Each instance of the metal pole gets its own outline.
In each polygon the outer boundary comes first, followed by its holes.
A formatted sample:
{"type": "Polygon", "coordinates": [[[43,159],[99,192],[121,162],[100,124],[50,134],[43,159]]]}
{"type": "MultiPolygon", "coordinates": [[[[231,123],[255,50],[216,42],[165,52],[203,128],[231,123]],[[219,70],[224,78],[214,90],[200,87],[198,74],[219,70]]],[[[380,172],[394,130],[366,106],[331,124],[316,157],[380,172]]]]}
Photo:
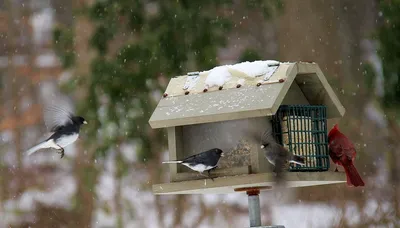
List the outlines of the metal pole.
{"type": "Polygon", "coordinates": [[[266,189],[270,189],[273,187],[269,186],[262,186],[260,187],[251,187],[237,188],[236,187],[235,192],[246,192],[248,196],[248,204],[250,227],[259,228],[284,228],[286,227],[280,225],[274,226],[261,226],[260,202],[259,198],[260,190],[266,189]]]}
{"type": "Polygon", "coordinates": [[[250,227],[257,227],[261,226],[261,221],[260,206],[259,195],[260,191],[258,190],[249,190],[251,191],[247,191],[248,199],[248,207],[249,213],[250,227]]]}
{"type": "Polygon", "coordinates": [[[246,192],[248,196],[248,205],[249,215],[250,227],[265,228],[285,228],[285,227],[280,225],[276,226],[261,226],[261,219],[260,206],[260,202],[259,198],[260,190],[258,189],[251,189],[246,191],[246,192]]]}

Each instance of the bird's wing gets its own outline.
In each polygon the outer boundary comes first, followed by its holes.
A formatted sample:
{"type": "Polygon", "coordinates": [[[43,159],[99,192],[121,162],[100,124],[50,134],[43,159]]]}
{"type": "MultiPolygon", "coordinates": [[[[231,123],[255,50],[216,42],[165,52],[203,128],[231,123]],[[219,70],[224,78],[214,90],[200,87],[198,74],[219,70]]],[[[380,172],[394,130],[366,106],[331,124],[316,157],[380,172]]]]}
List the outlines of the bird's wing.
{"type": "Polygon", "coordinates": [[[203,163],[208,161],[214,157],[213,153],[214,153],[213,149],[206,151],[190,156],[183,160],[183,163],[187,163],[191,164],[198,163],[203,163]]]}
{"type": "Polygon", "coordinates": [[[330,144],[329,143],[329,148],[332,153],[337,157],[340,158],[346,155],[349,160],[352,160],[354,156],[355,158],[355,154],[356,152],[354,146],[347,137],[343,137],[339,136],[337,138],[336,136],[330,144]]]}
{"type": "Polygon", "coordinates": [[[262,144],[271,143],[276,143],[276,141],[273,135],[273,133],[272,128],[267,128],[267,130],[262,133],[261,138],[261,142],[262,144]]]}
{"type": "Polygon", "coordinates": [[[51,101],[50,103],[45,106],[44,111],[44,120],[46,127],[50,130],[48,131],[54,132],[56,131],[67,124],[71,124],[74,111],[74,109],[72,103],[67,97],[63,97],[59,96],[51,101]]]}
{"type": "Polygon", "coordinates": [[[183,163],[187,163],[191,164],[196,163],[201,163],[207,156],[208,155],[204,152],[201,152],[201,153],[193,155],[188,157],[183,160],[183,163]]]}
{"type": "Polygon", "coordinates": [[[289,152],[284,148],[278,144],[277,143],[277,148],[276,146],[275,150],[279,151],[277,158],[275,160],[275,167],[274,167],[276,175],[276,180],[274,180],[278,183],[282,183],[284,180],[285,171],[288,169],[289,162],[288,164],[288,158],[289,152]]]}
{"type": "Polygon", "coordinates": [[[252,141],[254,141],[259,144],[261,145],[265,144],[274,143],[276,142],[275,138],[273,137],[272,128],[266,128],[268,129],[261,133],[258,131],[248,131],[247,133],[252,141]]]}

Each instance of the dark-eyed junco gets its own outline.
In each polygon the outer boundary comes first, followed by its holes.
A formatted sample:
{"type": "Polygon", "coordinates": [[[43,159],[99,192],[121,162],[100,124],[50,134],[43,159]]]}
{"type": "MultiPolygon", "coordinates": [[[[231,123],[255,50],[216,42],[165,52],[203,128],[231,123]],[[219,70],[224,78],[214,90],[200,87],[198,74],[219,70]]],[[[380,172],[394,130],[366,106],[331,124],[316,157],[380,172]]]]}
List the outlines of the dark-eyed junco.
{"type": "Polygon", "coordinates": [[[73,115],[72,106],[68,105],[67,101],[65,100],[59,100],[57,103],[47,107],[44,111],[44,120],[47,127],[51,133],[52,133],[50,137],[45,140],[37,145],[29,149],[26,153],[30,155],[41,149],[52,148],[56,149],[63,159],[64,153],[64,147],[65,147],[73,143],[78,139],[79,135],[80,128],[82,124],[87,124],[86,120],[82,117],[73,115]]]}
{"type": "Polygon", "coordinates": [[[273,129],[269,128],[262,134],[261,139],[261,147],[264,151],[266,159],[275,167],[274,171],[276,174],[276,181],[278,182],[283,179],[283,174],[288,168],[290,163],[293,163],[301,165],[305,165],[305,159],[303,156],[295,155],[291,152],[278,143],[277,143],[272,134],[272,130],[273,129]]]}
{"type": "Polygon", "coordinates": [[[218,162],[220,158],[224,156],[223,152],[222,150],[218,148],[214,148],[204,152],[202,152],[198,154],[193,155],[182,160],[170,161],[165,161],[161,163],[176,163],[184,165],[193,170],[199,172],[202,176],[204,171],[208,171],[208,177],[212,179],[214,179],[210,177],[210,171],[216,168],[218,162]]]}

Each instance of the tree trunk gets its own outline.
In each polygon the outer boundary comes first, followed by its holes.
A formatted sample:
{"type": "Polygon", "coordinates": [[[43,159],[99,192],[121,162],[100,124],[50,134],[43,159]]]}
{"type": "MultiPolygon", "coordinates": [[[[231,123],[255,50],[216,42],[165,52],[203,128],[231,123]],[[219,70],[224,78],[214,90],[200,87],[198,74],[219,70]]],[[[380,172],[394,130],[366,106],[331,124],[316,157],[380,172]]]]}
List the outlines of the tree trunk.
{"type": "MultiPolygon", "coordinates": [[[[77,156],[75,160],[75,177],[78,185],[77,194],[77,205],[76,210],[80,216],[77,220],[77,227],[91,227],[93,213],[95,205],[94,193],[98,175],[98,171],[96,168],[92,159],[93,155],[96,150],[96,142],[93,143],[91,148],[84,150],[81,141],[77,148],[77,156]]],[[[90,71],[90,63],[93,57],[89,47],[89,41],[92,34],[93,27],[89,20],[83,15],[75,15],[74,27],[75,41],[76,67],[76,76],[80,77],[88,75],[90,71]]],[[[94,2],[89,0],[75,0],[73,3],[73,10],[79,10],[94,2]]],[[[86,94],[84,90],[77,91],[77,100],[85,100],[86,94]]]]}
{"type": "Polygon", "coordinates": [[[16,154],[16,162],[17,164],[14,170],[13,178],[16,182],[16,189],[15,196],[17,196],[22,192],[23,188],[23,172],[22,155],[21,126],[18,120],[20,118],[20,103],[21,105],[20,89],[22,85],[21,75],[17,75],[14,64],[13,60],[14,54],[16,51],[17,37],[15,28],[14,17],[15,12],[12,1],[8,0],[7,2],[8,16],[8,26],[9,31],[7,36],[8,38],[8,58],[7,73],[6,78],[11,81],[8,81],[7,85],[10,85],[11,91],[11,98],[12,100],[11,107],[7,107],[12,111],[6,112],[17,119],[15,122],[15,126],[13,126],[12,134],[13,136],[14,150],[16,154]]]}
{"type": "Polygon", "coordinates": [[[117,222],[116,227],[118,228],[122,228],[124,227],[123,220],[123,213],[122,192],[122,183],[123,173],[122,166],[123,160],[122,153],[120,149],[119,145],[116,145],[115,151],[116,153],[115,164],[116,162],[116,172],[115,176],[116,186],[116,191],[114,200],[115,205],[115,209],[117,218],[117,222]]]}

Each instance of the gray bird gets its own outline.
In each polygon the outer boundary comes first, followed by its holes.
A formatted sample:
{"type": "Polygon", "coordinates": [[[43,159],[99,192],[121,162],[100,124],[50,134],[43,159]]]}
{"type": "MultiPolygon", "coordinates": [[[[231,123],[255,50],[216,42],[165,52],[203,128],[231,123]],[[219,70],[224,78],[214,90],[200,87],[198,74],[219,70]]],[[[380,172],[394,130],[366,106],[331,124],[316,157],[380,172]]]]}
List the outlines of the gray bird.
{"type": "Polygon", "coordinates": [[[291,152],[278,143],[276,141],[272,134],[272,128],[268,128],[263,134],[261,138],[261,148],[264,149],[266,159],[274,166],[274,170],[273,170],[276,175],[276,181],[279,182],[283,180],[283,176],[284,172],[288,169],[290,163],[293,163],[301,165],[305,165],[305,158],[302,156],[296,155],[291,152]]]}

